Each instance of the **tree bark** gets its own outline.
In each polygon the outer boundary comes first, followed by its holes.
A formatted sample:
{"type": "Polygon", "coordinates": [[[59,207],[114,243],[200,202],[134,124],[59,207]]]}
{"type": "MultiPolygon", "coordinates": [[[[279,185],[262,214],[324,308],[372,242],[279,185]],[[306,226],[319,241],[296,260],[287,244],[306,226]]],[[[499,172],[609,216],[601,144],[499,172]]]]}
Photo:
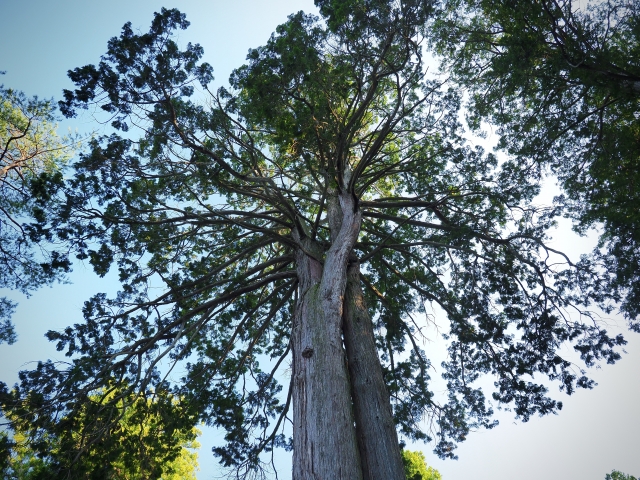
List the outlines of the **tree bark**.
{"type": "Polygon", "coordinates": [[[343,331],[349,370],[358,444],[364,480],[406,480],[397,434],[389,397],[384,380],[381,366],[376,347],[372,322],[369,316],[361,286],[359,262],[355,258],[349,263],[343,315],[343,331]]]}
{"type": "Polygon", "coordinates": [[[342,219],[338,232],[324,258],[324,265],[311,255],[313,247],[309,238],[299,242],[300,246],[297,255],[299,293],[292,338],[293,362],[293,426],[294,430],[293,480],[362,480],[362,473],[354,423],[350,384],[342,338],[342,320],[348,257],[357,237],[360,226],[360,214],[355,211],[353,199],[345,195],[340,200],[342,219]]]}

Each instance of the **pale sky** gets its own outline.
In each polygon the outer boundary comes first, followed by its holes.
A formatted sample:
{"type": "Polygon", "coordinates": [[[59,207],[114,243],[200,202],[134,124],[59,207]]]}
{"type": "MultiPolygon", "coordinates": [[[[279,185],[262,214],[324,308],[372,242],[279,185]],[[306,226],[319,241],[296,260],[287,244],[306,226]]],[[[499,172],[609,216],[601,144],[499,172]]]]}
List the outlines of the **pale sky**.
{"type": "MultiPolygon", "coordinates": [[[[206,60],[213,66],[217,85],[225,83],[232,69],[241,65],[249,48],[264,44],[277,25],[298,10],[315,11],[312,0],[291,0],[181,1],[169,4],[151,0],[113,0],[109,3],[75,0],[26,0],[18,1],[0,0],[0,69],[7,72],[0,80],[7,87],[22,90],[28,95],[60,99],[62,90],[72,86],[66,75],[67,70],[98,61],[109,38],[118,35],[123,24],[128,21],[143,32],[147,30],[155,10],[175,7],[186,13],[192,27],[180,34],[182,40],[200,43],[204,47],[206,60]]],[[[444,480],[557,480],[601,480],[613,469],[640,476],[640,336],[626,331],[628,354],[615,366],[606,365],[589,373],[599,384],[593,391],[579,391],[570,398],[559,392],[554,396],[566,404],[559,415],[533,419],[527,424],[515,423],[509,412],[499,412],[500,425],[491,431],[474,432],[458,449],[459,461],[441,461],[431,452],[432,446],[415,444],[409,448],[424,450],[428,463],[440,471],[444,480]]],[[[28,299],[14,295],[20,304],[14,318],[19,338],[14,346],[0,345],[0,380],[12,385],[16,380],[18,370],[30,367],[26,362],[48,358],[65,359],[43,336],[46,331],[82,321],[81,308],[84,301],[97,292],[115,293],[118,286],[114,278],[99,279],[82,265],[76,265],[69,284],[42,289],[28,299]]],[[[199,480],[217,478],[221,473],[209,450],[220,436],[208,429],[201,438],[199,480]]],[[[576,239],[567,227],[557,232],[557,245],[575,256],[593,241],[587,239],[576,239]]],[[[63,122],[62,127],[85,132],[96,128],[88,116],[63,122]]],[[[278,458],[280,479],[290,479],[290,456],[281,453],[278,458]]],[[[607,320],[615,333],[624,323],[615,317],[607,320]]]]}

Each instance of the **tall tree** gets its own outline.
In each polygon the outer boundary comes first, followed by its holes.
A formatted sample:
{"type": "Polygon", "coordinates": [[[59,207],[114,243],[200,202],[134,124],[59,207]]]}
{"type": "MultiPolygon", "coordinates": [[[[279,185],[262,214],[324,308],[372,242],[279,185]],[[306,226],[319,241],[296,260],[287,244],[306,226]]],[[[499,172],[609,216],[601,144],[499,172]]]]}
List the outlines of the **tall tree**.
{"type": "Polygon", "coordinates": [[[498,147],[531,166],[532,175],[551,169],[566,194],[556,200],[566,207],[566,214],[575,220],[577,231],[584,232],[594,226],[602,226],[600,243],[596,255],[611,276],[609,294],[614,303],[622,300],[621,310],[629,320],[632,329],[640,332],[640,325],[635,321],[640,311],[640,218],[637,207],[640,196],[639,130],[640,68],[640,7],[636,1],[576,2],[569,0],[548,0],[514,3],[509,1],[453,0],[446,2],[446,14],[439,21],[439,34],[433,37],[448,69],[470,96],[469,121],[474,128],[481,129],[483,120],[494,123],[501,138],[498,147]]]}
{"type": "MultiPolygon", "coordinates": [[[[48,100],[40,100],[36,97],[28,98],[22,93],[0,86],[0,288],[10,288],[26,293],[43,284],[49,283],[69,268],[69,262],[57,252],[45,249],[43,244],[48,238],[48,232],[28,223],[30,218],[40,222],[44,219],[48,201],[61,183],[62,177],[60,170],[63,164],[70,159],[74,138],[61,138],[56,134],[55,115],[55,104],[48,100]]],[[[0,300],[0,342],[12,343],[17,339],[10,318],[16,304],[3,296],[0,300]]]]}
{"type": "Polygon", "coordinates": [[[57,228],[102,275],[116,263],[124,289],[114,299],[100,293],[84,305],[85,322],[47,336],[72,358],[65,370],[48,361],[21,375],[22,384],[2,397],[4,410],[26,397],[38,413],[34,427],[59,411],[79,411],[85,395],[114,378],[143,390],[172,391],[209,424],[226,429],[226,444],[213,449],[224,464],[248,472],[261,468],[260,454],[279,446],[292,449],[294,479],[405,479],[396,428],[407,438],[436,440],[436,453],[448,458],[473,427],[493,427],[492,411],[476,381],[483,373],[495,377],[494,402],[510,405],[521,419],[557,411],[563,404],[549,397],[540,377],[557,381],[566,392],[593,384],[558,348],[569,342],[588,364],[619,359],[616,347],[625,343],[621,335],[612,339],[585,307],[598,293],[599,282],[587,263],[576,265],[544,243],[557,212],[531,203],[540,187],[522,162],[498,159],[465,145],[458,120],[460,100],[440,79],[425,79],[425,26],[435,10],[423,0],[385,1],[317,0],[322,19],[301,12],[291,16],[231,77],[231,90],[209,91],[212,67],[200,62],[202,48],[191,44],[181,51],[171,33],[189,24],[178,10],[157,13],[148,34],[136,34],[128,23],[119,37],[112,39],[100,63],[69,72],[77,88],[66,92],[62,111],[72,116],[77,108],[97,106],[113,117],[114,134],[97,140],[76,165],[57,228]],[[448,321],[449,358],[443,365],[449,393],[442,400],[429,391],[429,355],[419,346],[424,326],[436,308],[448,321]],[[172,382],[169,374],[177,363],[184,366],[184,377],[172,382]],[[288,441],[284,426],[290,419],[293,439],[288,441]],[[282,378],[289,379],[288,392],[281,396],[282,378]]]}

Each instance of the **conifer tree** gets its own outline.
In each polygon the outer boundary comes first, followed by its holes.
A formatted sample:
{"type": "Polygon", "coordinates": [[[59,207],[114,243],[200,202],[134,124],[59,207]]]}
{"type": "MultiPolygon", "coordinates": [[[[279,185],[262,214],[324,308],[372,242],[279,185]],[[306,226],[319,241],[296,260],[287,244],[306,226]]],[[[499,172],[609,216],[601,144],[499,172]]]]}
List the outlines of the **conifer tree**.
{"type": "Polygon", "coordinates": [[[548,245],[548,233],[559,211],[533,203],[541,185],[530,164],[515,158],[499,159],[465,143],[459,119],[460,95],[442,78],[425,76],[425,49],[437,5],[421,0],[317,0],[321,19],[301,12],[290,16],[263,46],[249,52],[247,63],[232,74],[230,89],[208,90],[213,74],[199,45],[177,46],[173,31],[189,26],[183,13],[162,9],[147,34],[137,34],[128,23],[99,62],[69,72],[77,89],[65,92],[62,112],[72,116],[79,108],[100,108],[112,117],[113,134],[96,139],[75,166],[55,228],[101,275],[117,267],[123,289],[114,299],[99,293],[84,305],[85,322],[47,335],[71,357],[65,369],[49,361],[22,375],[19,387],[3,396],[3,408],[35,410],[34,428],[63,411],[73,419],[89,394],[112,380],[142,391],[169,392],[189,407],[190,417],[225,430],[226,443],[213,449],[224,465],[236,467],[240,475],[262,469],[260,454],[276,447],[293,448],[293,479],[405,479],[397,432],[410,439],[434,440],[439,456],[454,457],[454,448],[473,428],[494,426],[491,404],[476,382],[483,374],[494,377],[493,403],[509,406],[520,419],[559,411],[563,404],[549,396],[544,376],[568,393],[594,384],[559,348],[571,344],[587,365],[618,360],[622,336],[611,337],[587,307],[602,297],[600,277],[587,261],[576,264],[548,245]],[[443,365],[448,391],[445,399],[430,392],[430,351],[423,349],[422,331],[434,311],[446,318],[449,358],[443,365]]]}

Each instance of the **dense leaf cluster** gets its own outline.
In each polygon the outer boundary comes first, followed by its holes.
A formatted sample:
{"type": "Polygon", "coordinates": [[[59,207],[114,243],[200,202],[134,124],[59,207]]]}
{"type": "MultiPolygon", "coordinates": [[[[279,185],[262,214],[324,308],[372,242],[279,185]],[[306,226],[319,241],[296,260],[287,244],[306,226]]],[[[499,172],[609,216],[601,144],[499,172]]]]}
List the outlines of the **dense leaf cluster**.
{"type": "Polygon", "coordinates": [[[594,227],[602,228],[599,249],[595,255],[603,266],[601,276],[611,275],[608,295],[613,302],[620,302],[633,330],[640,328],[636,321],[640,300],[639,256],[640,220],[637,207],[640,193],[638,156],[639,142],[638,100],[640,96],[640,12],[637,2],[589,2],[585,4],[568,0],[548,0],[518,4],[509,1],[454,0],[446,2],[445,14],[438,20],[434,42],[456,80],[470,94],[469,121],[473,128],[480,129],[485,120],[497,126],[500,137],[499,148],[531,166],[533,175],[541,167],[552,171],[565,191],[557,201],[566,207],[565,214],[575,220],[576,230],[583,233],[594,227]]]}
{"type": "Polygon", "coordinates": [[[132,479],[161,478],[169,480],[194,480],[197,467],[197,454],[191,450],[200,447],[195,440],[198,431],[191,426],[193,422],[187,409],[174,399],[164,394],[151,395],[147,398],[132,393],[124,389],[116,389],[112,387],[98,392],[88,398],[80,410],[73,415],[61,418],[45,427],[41,424],[34,428],[34,413],[37,409],[37,398],[28,395],[25,403],[10,413],[13,424],[10,437],[5,431],[2,437],[6,444],[0,452],[8,454],[0,468],[3,478],[9,480],[42,480],[54,478],[87,479],[132,479]]]}
{"type": "Polygon", "coordinates": [[[605,479],[606,480],[636,480],[636,477],[632,476],[633,475],[626,474],[616,470],[612,470],[611,474],[606,474],[605,479]]]}
{"type": "Polygon", "coordinates": [[[432,467],[427,466],[425,458],[423,453],[418,451],[414,451],[402,450],[402,457],[407,480],[441,480],[441,476],[439,472],[432,467]]]}

